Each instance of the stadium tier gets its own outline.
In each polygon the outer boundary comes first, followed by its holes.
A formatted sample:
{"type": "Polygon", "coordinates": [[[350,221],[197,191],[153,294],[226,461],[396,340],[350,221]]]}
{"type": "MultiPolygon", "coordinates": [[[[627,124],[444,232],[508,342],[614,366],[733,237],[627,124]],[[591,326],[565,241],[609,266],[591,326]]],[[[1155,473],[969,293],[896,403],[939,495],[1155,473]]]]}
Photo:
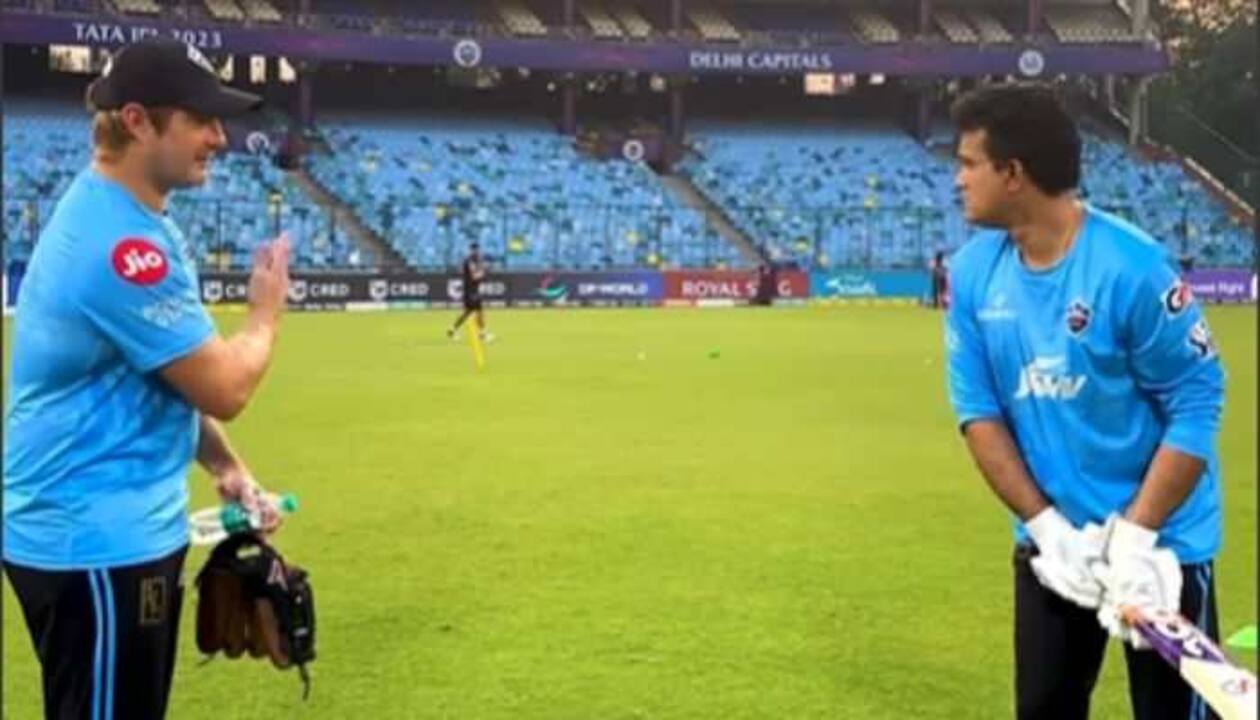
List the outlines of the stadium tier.
{"type": "Polygon", "coordinates": [[[1098,7],[1061,7],[1051,8],[1046,14],[1046,20],[1059,41],[1074,43],[1098,43],[1121,42],[1134,40],[1129,18],[1116,6],[1100,6],[1098,7]]]}
{"type": "MultiPolygon", "coordinates": [[[[0,0],[16,16],[90,15],[96,25],[73,20],[80,43],[127,42],[120,25],[211,28],[201,41],[216,64],[234,57],[234,82],[264,85],[270,101],[314,142],[293,142],[288,173],[264,157],[232,152],[216,161],[207,187],[174,195],[170,212],[182,222],[207,268],[243,267],[256,244],[287,228],[294,237],[300,267],[407,266],[414,269],[452,268],[474,240],[506,270],[743,267],[762,258],[803,268],[922,268],[932,253],[957,249],[969,236],[953,186],[952,129],[932,133],[932,116],[943,117],[943,99],[974,78],[999,76],[989,66],[1004,51],[962,47],[1023,43],[1118,66],[1090,76],[1097,115],[1104,75],[1112,77],[1107,103],[1140,108],[1125,78],[1159,71],[1159,64],[1126,74],[1129,53],[1160,53],[1138,10],[1107,0],[937,0],[928,4],[879,0],[689,0],[683,4],[648,0],[233,0],[0,0]],[[297,45],[286,63],[246,62],[257,34],[297,45]],[[896,56],[888,72],[840,72],[854,62],[896,56]],[[933,65],[940,50],[958,54],[956,78],[933,65]],[[352,34],[430,36],[382,43],[352,34]],[[651,148],[626,142],[631,137],[650,137],[651,148]],[[374,56],[378,45],[391,49],[386,61],[374,56]],[[441,55],[412,58],[410,47],[441,55]],[[624,160],[635,146],[643,162],[624,160]]],[[[1118,140],[1119,124],[1087,136],[1083,196],[1126,217],[1203,266],[1248,266],[1254,261],[1254,244],[1205,177],[1171,160],[1150,160],[1118,140]]],[[[88,118],[78,107],[11,100],[5,114],[4,224],[8,256],[21,260],[28,254],[56,199],[88,157],[88,118]]],[[[102,58],[85,54],[72,63],[47,49],[48,77],[96,72],[102,58]]],[[[1051,77],[1052,53],[1021,52],[1012,72],[1051,77]]],[[[1052,71],[1066,89],[1083,78],[1052,71]]],[[[1150,135],[1129,116],[1135,138],[1150,135]]]]}
{"type": "MultiPolygon", "coordinates": [[[[415,268],[453,267],[470,241],[476,241],[506,269],[598,269],[644,267],[738,267],[746,263],[735,246],[712,231],[702,212],[682,204],[645,164],[592,159],[544,123],[431,116],[394,119],[340,117],[323,124],[331,152],[307,158],[312,176],[415,268]]],[[[937,250],[951,251],[966,241],[968,232],[954,194],[952,160],[893,127],[802,122],[790,124],[695,124],[693,151],[678,169],[773,260],[809,267],[919,268],[937,250]]],[[[284,228],[294,237],[300,267],[370,266],[376,259],[348,239],[346,231],[267,158],[232,152],[216,161],[207,187],[174,195],[170,213],[181,222],[207,268],[245,267],[253,246],[284,228]]],[[[1193,255],[1202,266],[1247,266],[1254,261],[1254,246],[1247,231],[1175,163],[1142,161],[1121,144],[1086,135],[1084,197],[1141,224],[1179,253],[1193,255]]],[[[88,158],[88,118],[65,105],[11,103],[5,118],[4,218],[8,258],[26,258],[56,199],[88,158]]]]}
{"type": "Polygon", "coordinates": [[[1083,196],[1096,204],[1131,220],[1170,246],[1176,254],[1193,256],[1198,265],[1210,267],[1252,267],[1255,261],[1255,244],[1251,229],[1246,223],[1230,218],[1222,204],[1215,199],[1175,161],[1138,161],[1123,144],[1105,141],[1097,136],[1087,135],[1083,155],[1084,169],[1083,196]]]}
{"type": "Polygon", "coordinates": [[[472,35],[477,34],[485,25],[485,14],[476,3],[470,3],[463,0],[433,0],[425,3],[399,3],[398,25],[403,32],[409,34],[439,34],[472,35]]]}
{"type": "MultiPolygon", "coordinates": [[[[371,256],[350,244],[344,232],[329,221],[329,214],[306,198],[300,189],[267,158],[231,152],[217,159],[211,166],[211,175],[204,188],[172,194],[169,212],[181,225],[204,267],[218,269],[247,267],[256,244],[274,237],[281,228],[289,232],[294,244],[296,264],[302,267],[342,267],[373,263],[371,256]]],[[[22,260],[28,257],[40,230],[52,211],[55,203],[78,172],[90,161],[90,118],[80,109],[60,103],[27,103],[8,100],[5,107],[4,126],[5,135],[3,201],[7,260],[22,260]]]]}
{"type": "Polygon", "coordinates": [[[308,159],[314,178],[350,205],[371,229],[391,243],[411,266],[425,268],[454,266],[470,242],[477,241],[487,254],[513,269],[537,268],[602,269],[607,268],[733,266],[741,263],[737,250],[706,227],[703,213],[684,206],[663,188],[652,171],[642,164],[592,159],[576,151],[573,141],[545,124],[433,116],[391,120],[339,118],[323,124],[333,153],[308,159]]]}
{"type": "MultiPolygon", "coordinates": [[[[960,214],[953,184],[954,162],[946,153],[930,151],[897,128],[872,126],[848,126],[832,123],[761,125],[708,123],[694,125],[696,153],[681,166],[684,173],[726,212],[736,225],[758,241],[770,258],[809,267],[922,267],[936,250],[953,251],[967,239],[968,229],[960,214]]],[[[1088,133],[1085,138],[1083,196],[1097,205],[1138,222],[1180,254],[1193,255],[1201,265],[1244,266],[1252,264],[1255,249],[1248,228],[1232,220],[1221,205],[1175,163],[1141,160],[1119,143],[1088,133]]]]}
{"type": "Polygon", "coordinates": [[[803,125],[727,125],[712,123],[695,126],[697,153],[683,165],[683,171],[749,235],[758,240],[770,257],[803,265],[846,266],[923,267],[923,258],[936,247],[958,245],[966,235],[950,186],[951,167],[904,133],[876,127],[843,127],[834,123],[803,125]]]}

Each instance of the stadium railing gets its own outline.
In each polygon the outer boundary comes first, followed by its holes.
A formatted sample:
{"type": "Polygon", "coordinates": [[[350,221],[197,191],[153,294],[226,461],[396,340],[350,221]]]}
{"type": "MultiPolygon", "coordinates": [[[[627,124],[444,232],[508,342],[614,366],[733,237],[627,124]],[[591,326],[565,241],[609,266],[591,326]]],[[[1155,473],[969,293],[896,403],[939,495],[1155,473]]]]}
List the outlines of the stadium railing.
{"type": "Polygon", "coordinates": [[[550,268],[580,270],[670,267],[738,267],[748,264],[736,247],[708,228],[702,211],[668,206],[624,205],[471,203],[467,202],[416,204],[387,202],[374,209],[366,223],[398,252],[409,267],[420,269],[448,268],[457,265],[471,242],[479,243],[484,253],[497,259],[505,269],[533,270],[550,268]]]}
{"type": "MultiPolygon", "coordinates": [[[[199,264],[206,270],[235,270],[248,268],[252,261],[252,253],[258,245],[274,238],[282,231],[287,232],[293,245],[293,266],[304,269],[371,267],[379,263],[372,253],[347,241],[334,213],[317,205],[282,202],[189,198],[175,198],[169,212],[183,232],[199,264]]],[[[27,261],[42,230],[55,208],[55,200],[43,197],[4,197],[3,210],[6,240],[5,259],[27,261]]]]}

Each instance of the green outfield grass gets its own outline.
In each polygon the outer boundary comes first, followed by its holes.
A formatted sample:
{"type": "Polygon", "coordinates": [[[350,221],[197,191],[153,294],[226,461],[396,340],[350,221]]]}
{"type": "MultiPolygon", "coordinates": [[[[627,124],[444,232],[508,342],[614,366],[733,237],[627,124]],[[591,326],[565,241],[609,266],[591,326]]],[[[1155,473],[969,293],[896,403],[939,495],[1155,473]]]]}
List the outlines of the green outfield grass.
{"type": "MultiPolygon", "coordinates": [[[[917,308],[848,307],[759,310],[615,310],[490,312],[496,334],[485,373],[474,373],[467,345],[443,338],[447,312],[293,315],[286,319],[272,372],[254,404],[230,429],[237,446],[264,482],[299,494],[303,507],[277,539],[281,549],[311,572],[317,595],[319,644],[311,699],[302,704],[297,677],[256,661],[216,661],[201,668],[191,633],[195,602],[187,602],[171,717],[178,719],[293,718],[679,718],[1002,718],[1011,712],[1011,543],[1006,515],[975,472],[956,432],[943,388],[939,316],[917,308]]],[[[1223,431],[1227,544],[1217,566],[1223,632],[1256,620],[1256,318],[1254,309],[1222,308],[1209,313],[1231,377],[1223,431]]],[[[3,628],[4,718],[38,718],[38,677],[30,642],[6,582],[3,628]]],[[[1096,699],[1096,718],[1127,715],[1121,652],[1113,645],[1096,699]]],[[[193,477],[195,506],[211,502],[209,483],[198,470],[193,477]]],[[[205,556],[191,554],[189,577],[205,556]]]]}

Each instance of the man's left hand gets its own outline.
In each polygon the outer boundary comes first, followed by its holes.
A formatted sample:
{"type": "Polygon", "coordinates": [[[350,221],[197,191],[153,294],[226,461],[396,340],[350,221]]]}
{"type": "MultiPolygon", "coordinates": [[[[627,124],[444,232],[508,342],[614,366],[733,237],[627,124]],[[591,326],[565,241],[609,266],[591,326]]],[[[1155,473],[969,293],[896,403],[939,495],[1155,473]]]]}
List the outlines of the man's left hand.
{"type": "Polygon", "coordinates": [[[258,512],[260,523],[259,530],[265,534],[273,533],[279,526],[282,520],[280,512],[269,500],[264,490],[255,480],[247,468],[237,465],[226,469],[217,474],[215,478],[216,489],[223,502],[238,502],[250,513],[258,512]]]}
{"type": "Polygon", "coordinates": [[[1114,514],[1107,521],[1103,561],[1094,566],[1094,574],[1103,588],[1102,602],[1097,613],[1100,624],[1112,635],[1138,649],[1149,648],[1148,644],[1124,622],[1121,614],[1122,608],[1131,607],[1179,612],[1182,578],[1179,561],[1171,550],[1156,547],[1158,533],[1114,514]]]}

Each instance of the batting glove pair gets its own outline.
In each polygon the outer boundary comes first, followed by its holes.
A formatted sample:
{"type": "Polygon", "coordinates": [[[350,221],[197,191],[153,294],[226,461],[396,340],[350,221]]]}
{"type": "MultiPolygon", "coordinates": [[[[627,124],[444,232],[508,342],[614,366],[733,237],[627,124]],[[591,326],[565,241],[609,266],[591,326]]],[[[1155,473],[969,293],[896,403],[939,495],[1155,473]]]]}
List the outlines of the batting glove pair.
{"type": "Polygon", "coordinates": [[[1180,564],[1172,550],[1156,547],[1158,533],[1116,515],[1110,516],[1104,527],[1091,522],[1078,530],[1055,508],[1049,507],[1024,524],[1040,552],[1031,561],[1031,568],[1041,584],[1075,604],[1088,609],[1095,609],[1100,623],[1111,635],[1141,650],[1150,646],[1124,622],[1121,613],[1123,608],[1129,607],[1176,612],[1179,608],[1182,583],[1180,564]]]}

